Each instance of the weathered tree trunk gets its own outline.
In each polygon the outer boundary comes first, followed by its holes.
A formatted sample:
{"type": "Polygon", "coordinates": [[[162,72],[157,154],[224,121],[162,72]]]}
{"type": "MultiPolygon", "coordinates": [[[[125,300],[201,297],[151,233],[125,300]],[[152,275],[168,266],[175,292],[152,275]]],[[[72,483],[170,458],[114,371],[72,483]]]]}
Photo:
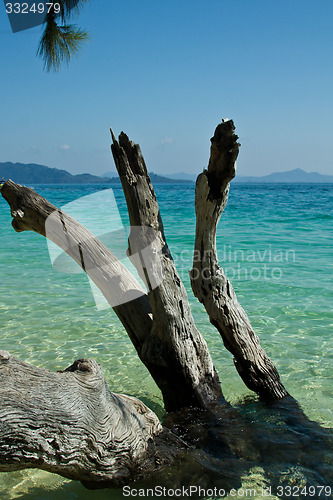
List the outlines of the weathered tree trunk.
{"type": "Polygon", "coordinates": [[[1,187],[1,194],[11,207],[12,227],[18,232],[29,230],[45,236],[69,254],[100,289],[114,310],[125,327],[128,334],[136,348],[140,348],[152,326],[151,312],[147,296],[141,286],[127,269],[106,246],[101,243],[93,234],[71,217],[53,205],[30,188],[16,184],[10,180],[1,187]]]}
{"type": "Polygon", "coordinates": [[[151,373],[163,383],[163,394],[166,411],[173,411],[186,406],[197,406],[204,407],[222,397],[219,381],[205,341],[195,326],[184,285],[180,279],[166,241],[158,204],[140,148],[123,133],[119,137],[119,143],[112,132],[113,144],[111,148],[126,199],[131,227],[131,233],[129,237],[129,256],[134,256],[133,263],[140,273],[141,263],[136,257],[144,248],[153,247],[149,261],[145,261],[143,272],[145,277],[150,277],[148,284],[148,297],[153,316],[153,325],[149,339],[146,345],[147,352],[146,363],[151,373]],[[159,280],[159,263],[161,263],[164,276],[162,280],[159,280]],[[152,230],[155,237],[151,238],[152,230]],[[153,285],[159,283],[158,287],[153,285]]]}
{"type": "Polygon", "coordinates": [[[156,415],[140,401],[136,398],[110,392],[99,365],[93,360],[81,359],[62,372],[54,373],[35,367],[12,358],[7,351],[0,351],[0,471],[5,472],[29,468],[37,468],[62,475],[67,478],[81,481],[87,488],[99,488],[117,486],[145,477],[172,461],[184,444],[169,431],[162,427],[156,415]]]}
{"type": "Polygon", "coordinates": [[[253,330],[245,312],[239,304],[235,293],[230,282],[225,276],[218,263],[216,247],[216,228],[228,200],[229,188],[229,182],[235,177],[235,164],[238,154],[239,147],[233,121],[224,121],[216,128],[214,136],[211,140],[212,144],[208,169],[198,176],[196,187],[195,204],[197,221],[196,226],[195,249],[191,279],[191,283],[194,294],[205,307],[211,322],[221,334],[225,346],[233,355],[236,368],[247,387],[259,394],[263,399],[280,399],[288,395],[282,383],[274,365],[260,345],[258,337],[253,330]]]}

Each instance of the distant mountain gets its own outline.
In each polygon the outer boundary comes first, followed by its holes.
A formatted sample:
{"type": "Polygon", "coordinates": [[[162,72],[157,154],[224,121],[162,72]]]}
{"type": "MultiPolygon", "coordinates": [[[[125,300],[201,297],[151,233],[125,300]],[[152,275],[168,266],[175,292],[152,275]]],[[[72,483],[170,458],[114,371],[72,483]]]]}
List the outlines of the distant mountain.
{"type": "Polygon", "coordinates": [[[102,177],[107,178],[111,178],[118,177],[118,173],[115,171],[107,171],[109,172],[105,172],[102,176],[102,177]]]}
{"type": "MultiPolygon", "coordinates": [[[[273,173],[265,176],[236,176],[233,182],[242,183],[333,183],[333,175],[325,175],[315,172],[308,173],[299,168],[293,170],[273,173]]],[[[195,182],[198,175],[181,172],[178,173],[170,174],[166,174],[165,177],[175,180],[178,179],[186,179],[195,182]]]]}
{"type": "Polygon", "coordinates": [[[180,173],[169,174],[165,174],[165,177],[175,180],[186,180],[194,182],[196,181],[197,175],[195,174],[191,174],[183,172],[178,172],[180,173]]]}
{"type": "MultiPolygon", "coordinates": [[[[10,179],[20,184],[103,184],[121,183],[117,173],[115,177],[102,177],[89,174],[83,174],[73,175],[66,171],[37,164],[27,164],[7,162],[1,163],[0,161],[0,178],[10,179]]],[[[150,176],[152,183],[156,184],[161,183],[191,183],[192,181],[184,179],[170,179],[166,177],[158,175],[152,172],[150,176]]]]}
{"type": "MultiPolygon", "coordinates": [[[[154,173],[155,172],[150,172],[149,174],[152,184],[176,184],[174,183],[181,184],[192,184],[193,182],[192,180],[182,179],[172,179],[168,177],[159,175],[154,173]]],[[[120,183],[120,181],[119,177],[113,177],[109,179],[110,184],[111,183],[120,183]]]]}
{"type": "Polygon", "coordinates": [[[67,171],[36,164],[27,164],[6,162],[4,163],[0,163],[0,178],[10,179],[20,184],[93,184],[108,183],[109,179],[89,174],[83,174],[73,175],[68,172],[67,171]]]}
{"type": "Polygon", "coordinates": [[[317,172],[308,173],[303,170],[299,168],[293,170],[282,172],[278,172],[274,173],[264,176],[260,177],[250,176],[236,176],[233,182],[242,183],[333,183],[333,175],[324,175],[317,172]]]}
{"type": "MultiPolygon", "coordinates": [[[[20,184],[97,184],[108,183],[106,184],[120,183],[117,172],[106,172],[103,177],[87,174],[72,175],[67,171],[36,164],[27,164],[6,162],[0,163],[0,178],[11,179],[20,184]]],[[[300,169],[295,169],[290,171],[273,173],[262,177],[248,176],[236,176],[234,182],[241,183],[333,183],[333,175],[325,175],[315,172],[308,173],[300,169]]],[[[188,174],[183,172],[162,176],[151,172],[150,177],[153,184],[185,183],[190,184],[195,181],[196,177],[194,174],[188,174]]]]}

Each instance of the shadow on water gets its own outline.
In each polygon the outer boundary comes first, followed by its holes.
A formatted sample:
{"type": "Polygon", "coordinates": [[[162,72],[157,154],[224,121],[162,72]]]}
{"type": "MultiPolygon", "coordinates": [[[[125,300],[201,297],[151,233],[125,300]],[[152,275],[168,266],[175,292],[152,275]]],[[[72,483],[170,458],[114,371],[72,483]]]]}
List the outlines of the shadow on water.
{"type": "MultiPolygon", "coordinates": [[[[183,498],[187,497],[190,486],[201,488],[201,495],[192,490],[190,498],[223,498],[235,491],[229,498],[315,498],[325,499],[333,497],[330,490],[319,490],[321,486],[333,487],[333,430],[321,427],[318,423],[309,420],[295,400],[289,397],[279,402],[263,403],[254,397],[247,397],[233,407],[224,403],[209,410],[188,409],[165,417],[164,424],[190,445],[190,449],[182,453],[173,465],[159,472],[147,480],[131,484],[127,487],[135,490],[135,496],[144,496],[150,499],[176,497],[167,491],[183,489],[182,494],[176,496],[183,498]],[[287,487],[298,488],[288,491],[287,487]],[[271,494],[263,494],[263,489],[271,494]],[[145,490],[143,495],[138,492],[145,490]],[[161,495],[161,488],[165,489],[161,495]]],[[[121,489],[98,490],[90,491],[84,489],[79,483],[70,482],[60,485],[52,491],[46,491],[38,487],[29,488],[28,493],[15,497],[24,500],[54,500],[58,498],[89,500],[93,499],[107,500],[118,500],[126,497],[121,489]]]]}
{"type": "Polygon", "coordinates": [[[333,482],[333,432],[308,419],[297,402],[291,396],[279,402],[263,403],[254,397],[247,397],[234,407],[219,406],[210,411],[187,410],[180,416],[168,415],[165,424],[171,427],[174,432],[196,448],[189,454],[188,463],[181,463],[171,482],[175,483],[178,473],[178,482],[182,484],[196,484],[209,489],[216,487],[226,491],[243,489],[252,485],[258,495],[263,488],[271,487],[272,494],[280,492],[279,498],[291,498],[289,486],[294,488],[295,496],[303,498],[332,498],[333,482]],[[261,481],[260,489],[256,485],[253,470],[260,471],[261,481]],[[319,495],[322,486],[329,487],[319,495]]]}
{"type": "Polygon", "coordinates": [[[281,401],[268,404],[255,403],[251,404],[251,400],[244,402],[240,409],[244,419],[253,428],[257,449],[260,455],[260,463],[263,468],[270,483],[275,487],[279,484],[292,484],[298,481],[305,486],[319,486],[326,485],[333,486],[333,430],[322,427],[316,422],[309,420],[297,402],[291,396],[281,401]]]}

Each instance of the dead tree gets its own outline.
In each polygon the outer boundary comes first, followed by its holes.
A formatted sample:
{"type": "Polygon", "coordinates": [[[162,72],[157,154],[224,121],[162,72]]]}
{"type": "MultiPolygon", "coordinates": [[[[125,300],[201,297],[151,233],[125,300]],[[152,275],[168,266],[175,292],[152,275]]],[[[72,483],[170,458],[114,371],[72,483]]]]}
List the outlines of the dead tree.
{"type": "MultiPolygon", "coordinates": [[[[7,181],[0,191],[11,207],[12,225],[16,231],[32,230],[52,240],[76,261],[102,291],[124,326],[139,356],[161,390],[166,411],[175,412],[190,407],[206,409],[225,403],[218,378],[206,342],[195,326],[184,286],[178,274],[167,244],[157,201],[140,148],[121,132],[118,141],[112,132],[112,152],[125,195],[131,227],[128,254],[147,287],[146,293],[131,274],[101,242],[73,219],[29,188],[7,181]],[[143,259],[145,248],[150,248],[150,259],[143,259]]],[[[35,466],[79,481],[90,487],[116,485],[147,476],[173,460],[185,444],[160,425],[156,415],[135,398],[111,393],[108,389],[99,366],[92,360],[78,360],[64,372],[53,373],[33,367],[11,358],[5,350],[0,355],[0,472],[35,466]]],[[[193,291],[206,308],[210,320],[222,336],[224,344],[234,356],[236,368],[247,386],[265,399],[278,400],[288,395],[273,364],[261,346],[244,311],[238,303],[234,291],[217,262],[215,236],[217,224],[227,201],[230,180],[235,176],[235,163],[239,148],[232,121],[222,121],[215,131],[208,168],[198,178],[196,188],[196,207],[197,221],[194,262],[191,277],[193,291]]]]}
{"type": "Polygon", "coordinates": [[[137,399],[129,396],[111,393],[108,389],[100,367],[95,361],[83,359],[79,360],[62,372],[54,373],[21,362],[11,357],[7,351],[0,351],[0,378],[1,382],[0,425],[0,471],[6,472],[28,468],[38,468],[61,475],[67,478],[81,481],[87,488],[101,488],[109,486],[116,486],[139,479],[170,463],[185,445],[167,429],[163,428],[155,414],[137,399]]]}
{"type": "Polygon", "coordinates": [[[255,392],[265,399],[279,399],[286,396],[287,392],[280,380],[277,370],[259,343],[258,337],[253,330],[249,320],[244,310],[239,304],[230,281],[226,278],[218,263],[216,247],[216,231],[218,222],[227,203],[229,192],[229,183],[235,176],[235,162],[238,155],[239,148],[232,121],[226,121],[217,127],[212,141],[211,152],[208,169],[198,176],[195,197],[196,221],[195,252],[191,274],[191,283],[194,294],[204,305],[211,322],[221,334],[225,347],[233,354],[235,365],[239,374],[247,387],[255,392]]]}

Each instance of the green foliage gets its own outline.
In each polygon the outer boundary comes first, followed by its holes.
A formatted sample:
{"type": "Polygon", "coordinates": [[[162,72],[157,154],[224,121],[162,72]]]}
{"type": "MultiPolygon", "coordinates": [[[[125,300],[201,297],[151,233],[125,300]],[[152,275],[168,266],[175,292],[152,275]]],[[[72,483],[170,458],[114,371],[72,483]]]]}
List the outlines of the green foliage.
{"type": "Polygon", "coordinates": [[[87,32],[76,26],[68,23],[69,19],[74,15],[78,13],[81,7],[85,4],[87,0],[58,0],[60,7],[60,12],[59,19],[64,25],[59,25],[57,21],[57,16],[53,8],[47,15],[44,23],[45,27],[37,51],[37,55],[43,59],[44,63],[44,69],[48,72],[51,70],[58,71],[63,62],[68,64],[72,57],[77,54],[81,47],[83,42],[89,38],[87,32]]]}

